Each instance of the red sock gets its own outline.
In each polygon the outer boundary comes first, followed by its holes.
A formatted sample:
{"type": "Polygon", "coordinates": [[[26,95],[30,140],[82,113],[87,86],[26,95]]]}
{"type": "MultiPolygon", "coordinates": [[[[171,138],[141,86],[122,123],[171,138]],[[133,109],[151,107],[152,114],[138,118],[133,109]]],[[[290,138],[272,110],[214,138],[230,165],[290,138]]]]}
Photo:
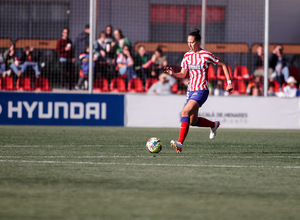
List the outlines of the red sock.
{"type": "Polygon", "coordinates": [[[202,117],[199,117],[198,120],[197,126],[200,127],[209,127],[213,128],[215,126],[215,122],[214,122],[202,117]]]}
{"type": "Polygon", "coordinates": [[[182,145],[188,133],[190,124],[190,118],[188,117],[182,117],[182,118],[181,122],[182,121],[180,130],[179,135],[178,142],[182,143],[182,145]]]}

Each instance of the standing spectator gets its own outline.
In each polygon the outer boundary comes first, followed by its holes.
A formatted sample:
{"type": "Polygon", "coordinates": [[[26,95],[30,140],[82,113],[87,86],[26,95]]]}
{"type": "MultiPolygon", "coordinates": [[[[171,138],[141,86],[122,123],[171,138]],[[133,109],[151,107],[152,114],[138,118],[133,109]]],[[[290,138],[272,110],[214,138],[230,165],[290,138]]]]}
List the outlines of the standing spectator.
{"type": "Polygon", "coordinates": [[[113,29],[111,25],[107,25],[105,29],[105,31],[107,42],[111,44],[115,39],[114,38],[113,33],[113,29]]]}
{"type": "Polygon", "coordinates": [[[75,80],[76,81],[77,81],[76,77],[79,75],[80,65],[81,67],[81,62],[79,58],[80,54],[84,51],[85,51],[87,45],[89,45],[89,38],[90,28],[88,23],[86,26],[85,24],[85,30],[78,34],[78,35],[75,40],[74,45],[75,64],[75,73],[72,73],[76,75],[75,80]]]}
{"type": "Polygon", "coordinates": [[[135,78],[137,77],[136,72],[135,72],[133,67],[134,63],[134,61],[131,55],[130,50],[128,45],[124,45],[122,52],[120,53],[119,54],[117,58],[117,68],[120,75],[125,75],[127,76],[127,80],[128,82],[131,78],[135,78]]]}
{"type": "Polygon", "coordinates": [[[254,64],[253,62],[254,70],[254,74],[252,75],[256,76],[260,76],[263,77],[264,75],[264,69],[263,71],[264,61],[263,46],[262,44],[258,44],[256,49],[256,53],[254,57],[254,64]]]}
{"type": "Polygon", "coordinates": [[[155,51],[151,59],[152,60],[154,60],[153,71],[152,69],[151,75],[152,77],[156,77],[160,75],[164,70],[165,66],[166,68],[168,64],[166,55],[164,55],[162,50],[159,46],[155,51]]]}
{"type": "Polygon", "coordinates": [[[115,40],[112,45],[114,48],[115,52],[117,55],[122,52],[123,47],[126,45],[128,46],[131,51],[131,43],[128,38],[124,36],[121,30],[122,29],[115,29],[114,32],[114,36],[115,40]]]}
{"type": "Polygon", "coordinates": [[[158,95],[168,95],[172,94],[172,86],[176,83],[176,79],[168,74],[166,73],[161,73],[158,78],[159,80],[159,81],[153,84],[149,89],[147,93],[149,94],[158,95]]]}
{"type": "Polygon", "coordinates": [[[296,84],[297,82],[293,76],[291,76],[286,80],[287,84],[283,89],[283,97],[285,97],[292,98],[297,96],[298,89],[296,88],[296,84]]]}
{"type": "Polygon", "coordinates": [[[148,76],[150,76],[151,71],[150,67],[153,62],[150,58],[147,53],[144,45],[140,45],[138,48],[138,51],[135,57],[134,63],[134,67],[137,74],[142,80],[145,84],[145,80],[146,81],[148,76]]]}
{"type": "Polygon", "coordinates": [[[108,46],[106,39],[106,35],[104,31],[101,31],[99,37],[97,40],[94,46],[95,51],[95,55],[96,55],[98,61],[105,62],[107,57],[107,54],[110,50],[110,46],[108,46]]]}
{"type": "Polygon", "coordinates": [[[57,41],[56,50],[60,57],[59,61],[60,61],[61,72],[60,79],[61,88],[66,88],[66,81],[68,75],[69,77],[69,88],[71,91],[72,87],[72,80],[73,82],[72,73],[72,62],[74,62],[74,56],[73,51],[72,42],[69,37],[69,30],[68,28],[64,28],[62,32],[62,38],[61,38],[57,41]]]}
{"type": "Polygon", "coordinates": [[[273,72],[272,76],[271,74],[272,80],[277,80],[279,83],[281,88],[284,81],[288,81],[287,80],[289,76],[289,69],[288,69],[286,60],[283,55],[283,46],[281,45],[277,45],[273,51],[273,52],[270,58],[270,68],[272,68],[273,72]]]}
{"type": "MultiPolygon", "coordinates": [[[[79,75],[79,79],[76,86],[75,87],[76,90],[82,89],[83,84],[84,82],[87,78],[89,71],[89,46],[87,46],[85,51],[84,52],[80,54],[79,58],[81,61],[81,69],[79,75]]],[[[95,61],[97,60],[97,56],[94,56],[93,59],[95,61]]],[[[94,61],[93,66],[95,66],[95,62],[94,61]]],[[[85,89],[87,89],[86,87],[85,89]]]]}

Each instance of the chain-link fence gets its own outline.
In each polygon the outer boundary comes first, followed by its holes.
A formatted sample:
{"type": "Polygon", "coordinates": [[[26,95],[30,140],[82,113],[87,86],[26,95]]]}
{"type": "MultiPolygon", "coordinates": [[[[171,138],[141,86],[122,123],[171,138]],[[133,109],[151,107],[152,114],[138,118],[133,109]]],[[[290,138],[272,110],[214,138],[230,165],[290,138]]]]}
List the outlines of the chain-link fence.
{"type": "MultiPolygon", "coordinates": [[[[94,91],[106,92],[115,91],[131,91],[132,87],[129,83],[131,78],[139,78],[142,83],[137,91],[145,92],[153,81],[157,80],[164,66],[172,66],[175,70],[180,69],[180,64],[184,54],[188,49],[186,42],[187,36],[195,27],[201,29],[202,17],[202,0],[189,0],[95,0],[95,19],[93,58],[93,83],[94,91]],[[129,56],[121,57],[125,44],[128,48],[133,61],[121,61],[129,56]],[[113,85],[117,77],[125,82],[122,89],[113,85]],[[122,68],[122,64],[132,66],[129,71],[122,68]],[[152,57],[154,62],[149,62],[152,57]],[[153,58],[154,53],[158,55],[153,58]]],[[[39,88],[45,84],[44,79],[49,83],[49,89],[83,90],[88,88],[89,52],[87,47],[89,42],[89,31],[92,27],[88,26],[90,19],[90,1],[76,0],[51,1],[47,0],[12,0],[8,1],[0,0],[0,30],[1,72],[2,76],[1,88],[6,90],[6,78],[11,77],[14,84],[12,89],[24,89],[24,78],[30,78],[29,90],[39,88]]],[[[228,65],[232,73],[232,77],[235,81],[236,94],[248,94],[251,83],[258,84],[263,84],[261,72],[256,70],[262,68],[263,63],[257,55],[257,46],[264,43],[264,22],[265,2],[260,0],[243,1],[235,0],[211,0],[206,2],[205,37],[205,48],[213,53],[228,65]],[[256,79],[256,75],[261,76],[256,79]]],[[[290,68],[290,72],[299,82],[300,54],[300,39],[298,29],[295,22],[289,22],[287,17],[276,14],[282,7],[286,8],[284,13],[293,15],[294,20],[299,18],[294,9],[300,6],[297,1],[291,0],[286,4],[276,0],[270,0],[270,55],[277,44],[283,44],[287,67],[290,68]],[[279,38],[276,25],[286,28],[285,24],[289,24],[289,33],[282,33],[279,38]]],[[[211,70],[209,81],[211,85],[211,91],[220,86],[224,81],[218,68],[214,66],[211,70]]],[[[175,93],[182,93],[186,88],[185,82],[179,80],[172,90],[175,93]]]]}

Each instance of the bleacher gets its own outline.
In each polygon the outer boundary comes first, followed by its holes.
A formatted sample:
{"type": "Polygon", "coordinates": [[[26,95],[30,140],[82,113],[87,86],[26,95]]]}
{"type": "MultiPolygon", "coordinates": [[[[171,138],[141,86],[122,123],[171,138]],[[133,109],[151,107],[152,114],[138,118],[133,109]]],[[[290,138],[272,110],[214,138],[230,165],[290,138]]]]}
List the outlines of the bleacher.
{"type": "MultiPolygon", "coordinates": [[[[15,43],[16,49],[19,53],[25,46],[31,46],[38,50],[40,57],[39,61],[41,68],[43,83],[39,82],[39,86],[35,84],[38,82],[31,80],[31,84],[29,85],[27,80],[18,80],[15,84],[11,85],[11,80],[1,79],[0,89],[12,91],[14,90],[33,91],[38,89],[40,91],[51,91],[51,88],[58,88],[59,74],[59,67],[58,56],[55,50],[57,39],[18,39],[15,43]],[[40,85],[47,85],[47,87],[43,89],[40,85]]],[[[205,48],[206,50],[210,51],[223,60],[228,64],[235,88],[234,94],[245,94],[245,89],[248,83],[252,78],[253,74],[252,62],[252,58],[256,51],[257,44],[253,44],[250,48],[246,43],[206,43],[205,48]],[[228,56],[233,57],[234,61],[226,60],[228,56]]],[[[170,66],[179,67],[183,54],[189,49],[185,42],[181,43],[161,42],[137,42],[134,46],[134,53],[140,45],[144,45],[147,51],[151,54],[155,51],[157,47],[162,48],[163,52],[167,55],[170,66]]],[[[142,90],[137,82],[133,83],[132,81],[124,85],[121,78],[100,80],[96,77],[94,81],[94,92],[108,92],[112,91],[119,92],[146,92],[148,88],[144,84],[142,90]]],[[[296,64],[289,67],[291,75],[295,77],[298,82],[300,82],[299,68],[300,58],[300,45],[283,44],[285,56],[293,57],[293,62],[296,64]]],[[[214,86],[217,80],[225,81],[225,79],[221,69],[217,67],[212,67],[209,72],[210,75],[209,80],[214,86]]],[[[0,39],[0,52],[3,53],[13,42],[9,39],[0,39]]],[[[272,53],[275,44],[269,44],[269,53],[272,53]]],[[[177,91],[176,86],[172,90],[175,94],[177,91]]],[[[227,85],[224,82],[224,87],[227,85]]]]}

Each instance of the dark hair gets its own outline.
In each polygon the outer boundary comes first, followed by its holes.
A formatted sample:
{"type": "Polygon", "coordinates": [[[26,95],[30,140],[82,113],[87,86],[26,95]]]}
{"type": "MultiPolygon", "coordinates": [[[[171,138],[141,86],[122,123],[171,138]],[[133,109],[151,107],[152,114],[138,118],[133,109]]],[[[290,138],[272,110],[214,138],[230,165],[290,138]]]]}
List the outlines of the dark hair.
{"type": "Polygon", "coordinates": [[[86,24],[85,27],[85,29],[89,29],[90,28],[89,24],[86,24]]]}
{"type": "Polygon", "coordinates": [[[156,49],[157,53],[158,51],[161,56],[163,55],[163,49],[162,51],[161,47],[159,47],[156,49]]]}
{"type": "Polygon", "coordinates": [[[201,41],[201,39],[200,30],[197,28],[196,28],[188,35],[190,36],[194,36],[195,37],[195,41],[201,41]]]}
{"type": "Polygon", "coordinates": [[[120,39],[126,38],[125,37],[123,34],[122,30],[118,28],[119,29],[115,29],[115,31],[118,31],[120,35],[120,39]]]}

